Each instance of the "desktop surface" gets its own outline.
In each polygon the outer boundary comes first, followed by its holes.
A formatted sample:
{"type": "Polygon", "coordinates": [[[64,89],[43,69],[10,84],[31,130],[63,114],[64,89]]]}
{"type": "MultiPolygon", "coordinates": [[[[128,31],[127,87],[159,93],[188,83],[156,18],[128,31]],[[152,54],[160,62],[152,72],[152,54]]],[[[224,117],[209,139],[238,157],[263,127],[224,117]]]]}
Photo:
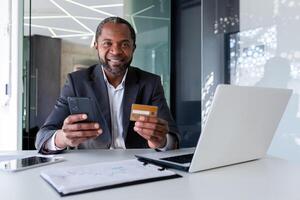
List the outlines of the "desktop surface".
{"type": "MultiPolygon", "coordinates": [[[[272,157],[268,157],[254,161],[190,174],[185,172],[175,171],[183,176],[183,178],[160,181],[112,189],[98,191],[62,197],[46,182],[40,176],[40,172],[46,169],[95,163],[129,159],[135,159],[135,154],[148,153],[152,152],[152,150],[75,150],[60,154],[67,160],[60,163],[40,167],[18,172],[11,173],[0,171],[0,189],[1,199],[10,200],[31,199],[29,200],[41,199],[45,200],[66,199],[78,199],[83,200],[87,199],[91,200],[96,199],[141,199],[145,200],[162,199],[186,199],[197,200],[202,199],[209,200],[222,199],[265,200],[300,199],[300,194],[298,187],[300,184],[300,165],[295,163],[272,157]]],[[[36,151],[20,151],[16,152],[0,152],[0,160],[5,157],[15,155],[20,156],[36,154],[36,151]]]]}

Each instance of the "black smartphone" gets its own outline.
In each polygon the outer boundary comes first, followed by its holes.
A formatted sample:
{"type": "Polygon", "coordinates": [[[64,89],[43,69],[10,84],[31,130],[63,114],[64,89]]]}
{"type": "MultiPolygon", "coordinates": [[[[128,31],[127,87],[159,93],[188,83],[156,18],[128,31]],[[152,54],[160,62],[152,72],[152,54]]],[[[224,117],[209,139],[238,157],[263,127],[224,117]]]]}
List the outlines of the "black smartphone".
{"type": "Polygon", "coordinates": [[[96,106],[95,102],[92,98],[86,97],[67,97],[69,108],[71,114],[87,114],[87,119],[82,122],[95,122],[97,118],[96,117],[96,106]]]}

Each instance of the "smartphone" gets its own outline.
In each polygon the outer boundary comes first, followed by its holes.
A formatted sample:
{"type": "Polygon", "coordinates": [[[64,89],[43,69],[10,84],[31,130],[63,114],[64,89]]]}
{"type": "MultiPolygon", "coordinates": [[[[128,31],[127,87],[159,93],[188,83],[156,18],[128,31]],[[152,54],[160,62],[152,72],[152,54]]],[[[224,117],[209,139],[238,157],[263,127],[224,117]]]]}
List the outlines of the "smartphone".
{"type": "Polygon", "coordinates": [[[11,159],[13,160],[1,161],[0,164],[0,169],[6,171],[15,172],[13,171],[18,171],[30,168],[41,166],[58,162],[65,160],[61,157],[54,157],[36,156],[31,156],[29,157],[21,158],[11,159]]]}
{"type": "Polygon", "coordinates": [[[71,114],[87,114],[87,119],[82,122],[96,122],[96,105],[93,99],[88,97],[67,97],[69,108],[71,114]]]}

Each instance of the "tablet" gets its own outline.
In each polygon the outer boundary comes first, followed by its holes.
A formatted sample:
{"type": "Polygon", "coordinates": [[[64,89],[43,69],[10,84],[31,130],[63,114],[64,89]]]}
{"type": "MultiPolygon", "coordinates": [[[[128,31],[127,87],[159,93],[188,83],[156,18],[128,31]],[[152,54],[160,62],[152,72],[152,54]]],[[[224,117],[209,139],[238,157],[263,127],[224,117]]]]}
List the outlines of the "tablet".
{"type": "Polygon", "coordinates": [[[10,160],[2,161],[0,163],[0,170],[9,171],[18,171],[30,168],[41,166],[58,162],[63,161],[63,158],[61,157],[55,157],[37,156],[29,156],[31,157],[18,158],[10,160]]]}

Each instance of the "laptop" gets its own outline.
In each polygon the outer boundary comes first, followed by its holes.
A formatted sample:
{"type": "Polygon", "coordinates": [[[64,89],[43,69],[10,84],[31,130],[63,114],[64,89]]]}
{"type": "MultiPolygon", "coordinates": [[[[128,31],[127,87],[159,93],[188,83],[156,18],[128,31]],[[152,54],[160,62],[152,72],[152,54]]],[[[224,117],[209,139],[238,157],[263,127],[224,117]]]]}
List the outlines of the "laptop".
{"type": "Polygon", "coordinates": [[[136,156],[140,161],[152,163],[165,167],[173,168],[190,172],[194,172],[221,167],[244,162],[259,159],[264,157],[269,147],[275,132],[291,96],[293,90],[285,89],[266,88],[243,86],[226,85],[220,84],[216,89],[213,101],[205,124],[200,135],[196,148],[189,148],[174,150],[163,152],[155,152],[136,156]]]}

